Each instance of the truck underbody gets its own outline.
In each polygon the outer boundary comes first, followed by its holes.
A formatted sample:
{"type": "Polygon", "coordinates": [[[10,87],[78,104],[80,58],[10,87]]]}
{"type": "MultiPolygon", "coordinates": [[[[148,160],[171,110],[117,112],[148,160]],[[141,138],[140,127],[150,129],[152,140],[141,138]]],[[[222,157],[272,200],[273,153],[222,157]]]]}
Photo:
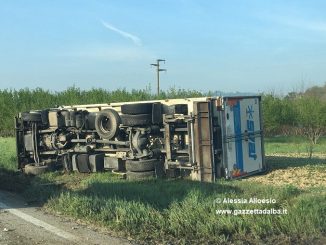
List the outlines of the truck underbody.
{"type": "Polygon", "coordinates": [[[67,106],[19,113],[15,119],[18,167],[27,173],[36,174],[53,169],[63,168],[67,171],[90,172],[95,172],[107,170],[126,174],[127,178],[134,179],[149,177],[168,177],[189,176],[194,180],[210,182],[222,177],[235,178],[244,176],[265,170],[262,127],[259,95],[250,97],[210,97],[134,102],[67,106]]]}

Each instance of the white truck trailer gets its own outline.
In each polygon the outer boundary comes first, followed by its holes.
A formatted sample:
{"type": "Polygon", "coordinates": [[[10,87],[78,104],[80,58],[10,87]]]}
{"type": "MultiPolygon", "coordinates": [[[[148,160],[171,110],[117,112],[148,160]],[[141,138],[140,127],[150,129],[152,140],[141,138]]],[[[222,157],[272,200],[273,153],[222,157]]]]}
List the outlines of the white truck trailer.
{"type": "Polygon", "coordinates": [[[265,171],[267,167],[264,161],[263,132],[260,96],[242,96],[240,97],[209,97],[132,102],[67,106],[19,113],[15,119],[16,133],[18,168],[29,174],[37,174],[47,171],[63,168],[67,171],[90,172],[106,171],[107,170],[125,174],[130,179],[139,179],[149,177],[178,177],[182,176],[201,181],[212,182],[220,178],[238,178],[265,171]]]}

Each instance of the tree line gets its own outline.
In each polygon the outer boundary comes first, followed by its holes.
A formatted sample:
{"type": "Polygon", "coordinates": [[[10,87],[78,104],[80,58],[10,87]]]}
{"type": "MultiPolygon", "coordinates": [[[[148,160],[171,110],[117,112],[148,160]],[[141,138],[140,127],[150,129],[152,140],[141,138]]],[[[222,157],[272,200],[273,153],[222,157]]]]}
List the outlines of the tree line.
{"type": "MultiPolygon", "coordinates": [[[[12,89],[8,89],[0,90],[0,136],[12,136],[14,132],[13,124],[13,118],[19,112],[28,111],[32,109],[42,109],[54,107],[58,105],[67,105],[116,102],[126,101],[137,101],[157,99],[197,97],[214,95],[210,92],[205,93],[193,90],[188,90],[172,88],[166,91],[161,91],[160,96],[153,95],[149,88],[145,89],[134,89],[130,91],[123,89],[118,89],[113,91],[97,88],[83,90],[74,86],[59,92],[54,92],[40,88],[32,89],[27,88],[18,90],[12,89]]],[[[326,123],[326,84],[322,87],[314,86],[303,92],[291,92],[284,96],[281,96],[274,93],[268,93],[262,94],[262,107],[265,135],[269,136],[280,135],[304,135],[310,140],[311,144],[316,144],[320,136],[325,133],[326,123]]]]}
{"type": "Polygon", "coordinates": [[[54,92],[40,88],[32,89],[25,88],[17,90],[13,89],[8,89],[0,90],[0,136],[14,136],[14,118],[18,113],[31,110],[51,108],[61,105],[91,104],[100,103],[104,103],[136,101],[140,101],[157,99],[176,98],[199,97],[210,95],[210,92],[204,93],[197,91],[172,88],[166,91],[161,91],[159,96],[153,95],[150,88],[142,89],[133,89],[129,91],[126,89],[119,89],[111,91],[99,88],[95,88],[88,90],[82,90],[76,86],[72,86],[63,91],[57,92],[59,91],[54,92]]]}

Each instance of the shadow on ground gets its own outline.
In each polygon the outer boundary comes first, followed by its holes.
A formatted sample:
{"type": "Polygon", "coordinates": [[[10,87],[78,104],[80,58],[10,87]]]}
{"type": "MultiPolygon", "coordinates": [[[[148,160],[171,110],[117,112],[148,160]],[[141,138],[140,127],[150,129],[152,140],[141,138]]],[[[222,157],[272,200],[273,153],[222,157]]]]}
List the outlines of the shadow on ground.
{"type": "MultiPolygon", "coordinates": [[[[66,191],[71,191],[81,197],[98,197],[102,199],[118,199],[138,202],[150,205],[159,210],[167,209],[173,202],[181,202],[192,192],[200,193],[201,198],[216,196],[220,194],[241,194],[242,190],[230,182],[202,183],[184,179],[169,180],[165,179],[154,179],[143,181],[134,181],[122,180],[117,178],[111,174],[105,173],[101,178],[93,177],[89,175],[74,174],[70,175],[57,173],[61,176],[68,182],[75,178],[73,185],[80,186],[82,181],[86,180],[86,189],[68,187],[63,183],[56,183],[54,177],[52,180],[36,176],[35,177],[27,176],[19,172],[0,168],[0,189],[23,193],[26,198],[28,203],[42,204],[48,201],[49,198],[54,198],[66,191]]],[[[266,160],[269,164],[271,170],[284,169],[296,167],[319,166],[326,166],[326,159],[318,158],[314,158],[274,156],[267,156],[266,160]]]]}
{"type": "MultiPolygon", "coordinates": [[[[203,198],[210,196],[216,197],[219,194],[239,194],[243,192],[241,189],[226,182],[204,183],[183,179],[153,179],[138,181],[130,181],[118,178],[112,174],[106,172],[100,179],[94,178],[86,184],[86,188],[75,188],[67,187],[64,183],[57,183],[55,179],[44,182],[43,176],[28,176],[18,171],[13,171],[4,169],[0,169],[0,189],[22,194],[25,198],[28,205],[39,206],[44,204],[51,198],[55,199],[63,192],[70,191],[81,197],[97,197],[103,200],[112,199],[119,199],[132,202],[139,202],[153,207],[159,210],[167,209],[172,202],[182,202],[191,192],[195,192],[203,198]]],[[[75,173],[71,175],[57,173],[65,178],[68,183],[71,179],[75,179],[75,186],[82,186],[81,182],[85,180],[89,180],[92,174],[88,175],[75,173]]]]}
{"type": "Polygon", "coordinates": [[[3,168],[0,167],[0,189],[15,192],[22,192],[30,183],[30,178],[26,176],[22,176],[24,175],[19,171],[10,170],[3,168]]]}
{"type": "Polygon", "coordinates": [[[121,199],[128,201],[135,201],[150,205],[158,210],[162,210],[169,207],[170,204],[174,202],[181,202],[192,192],[200,193],[198,194],[204,198],[210,196],[216,196],[219,194],[242,193],[242,190],[234,186],[229,185],[225,183],[221,184],[217,183],[203,183],[180,179],[176,180],[154,179],[153,180],[139,181],[131,181],[123,180],[112,182],[98,182],[90,183],[86,189],[78,192],[79,195],[86,196],[96,196],[104,199],[108,199],[112,198],[121,199]]]}

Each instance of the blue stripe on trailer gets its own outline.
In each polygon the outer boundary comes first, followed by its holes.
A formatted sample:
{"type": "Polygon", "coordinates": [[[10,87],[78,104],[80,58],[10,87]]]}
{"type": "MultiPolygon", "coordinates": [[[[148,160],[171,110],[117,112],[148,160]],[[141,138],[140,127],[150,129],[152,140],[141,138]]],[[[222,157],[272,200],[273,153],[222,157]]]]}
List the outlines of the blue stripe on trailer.
{"type": "Polygon", "coordinates": [[[234,117],[234,127],[235,137],[236,155],[236,164],[238,168],[242,171],[243,171],[243,150],[242,146],[241,127],[241,116],[240,105],[240,101],[239,101],[234,105],[233,109],[234,117]]]}

